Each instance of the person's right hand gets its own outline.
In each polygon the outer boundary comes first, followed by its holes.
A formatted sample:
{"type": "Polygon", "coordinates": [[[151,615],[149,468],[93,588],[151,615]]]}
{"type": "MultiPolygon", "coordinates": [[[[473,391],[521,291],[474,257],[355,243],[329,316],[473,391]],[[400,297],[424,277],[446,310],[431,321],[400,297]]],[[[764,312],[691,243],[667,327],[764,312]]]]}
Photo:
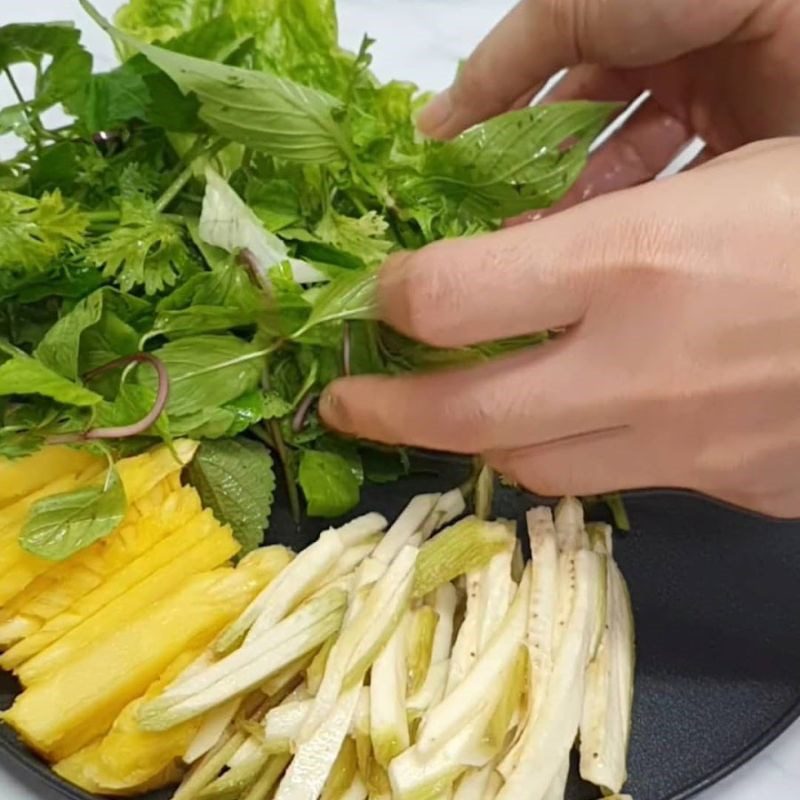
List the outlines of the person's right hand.
{"type": "Polygon", "coordinates": [[[785,0],[523,0],[485,40],[467,62],[453,86],[436,98],[421,115],[418,124],[423,133],[438,139],[450,138],[476,123],[528,103],[550,76],[565,67],[573,68],[546,101],[574,99],[632,101],[647,89],[653,97],[593,159],[578,185],[558,208],[598,194],[644,182],[661,172],[696,134],[707,142],[706,159],[760,139],[800,134],[800,1],[785,0]]]}

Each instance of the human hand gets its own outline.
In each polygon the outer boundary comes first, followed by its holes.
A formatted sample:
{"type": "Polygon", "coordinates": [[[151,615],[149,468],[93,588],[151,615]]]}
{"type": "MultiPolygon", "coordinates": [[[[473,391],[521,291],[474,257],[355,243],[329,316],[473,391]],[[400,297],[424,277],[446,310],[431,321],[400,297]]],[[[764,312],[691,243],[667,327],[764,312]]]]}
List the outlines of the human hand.
{"type": "Polygon", "coordinates": [[[492,467],[544,495],[592,495],[615,490],[658,486],[691,488],[774,516],[800,516],[800,238],[800,140],[779,140],[750,146],[674,178],[602,197],[535,223],[476,238],[442,242],[415,253],[399,255],[383,271],[380,296],[383,319],[403,333],[436,346],[455,347],[566,327],[566,333],[544,345],[473,369],[398,377],[358,377],[334,383],[321,402],[322,415],[333,428],[372,440],[463,453],[483,453],[492,467]]]}
{"type": "Polygon", "coordinates": [[[596,154],[579,182],[557,209],[601,193],[644,182],[661,172],[696,134],[707,142],[704,160],[759,139],[800,134],[800,4],[793,0],[711,0],[523,0],[476,50],[451,89],[439,96],[418,119],[421,130],[437,138],[449,138],[475,123],[521,105],[526,105],[552,74],[565,67],[573,68],[546,101],[577,99],[631,101],[648,89],[653,95],[618,134],[596,154]]]}

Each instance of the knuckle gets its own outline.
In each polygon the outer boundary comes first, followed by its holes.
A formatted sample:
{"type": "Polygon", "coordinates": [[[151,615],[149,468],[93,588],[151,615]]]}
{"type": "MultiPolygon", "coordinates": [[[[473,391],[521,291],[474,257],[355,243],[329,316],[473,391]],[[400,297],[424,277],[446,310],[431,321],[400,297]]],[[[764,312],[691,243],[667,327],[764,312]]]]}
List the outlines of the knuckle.
{"type": "Polygon", "coordinates": [[[446,248],[439,245],[433,245],[406,258],[399,276],[389,278],[383,286],[384,307],[382,311],[384,319],[405,334],[418,341],[432,346],[441,347],[448,345],[448,330],[452,316],[451,310],[454,304],[455,288],[446,248]]]}

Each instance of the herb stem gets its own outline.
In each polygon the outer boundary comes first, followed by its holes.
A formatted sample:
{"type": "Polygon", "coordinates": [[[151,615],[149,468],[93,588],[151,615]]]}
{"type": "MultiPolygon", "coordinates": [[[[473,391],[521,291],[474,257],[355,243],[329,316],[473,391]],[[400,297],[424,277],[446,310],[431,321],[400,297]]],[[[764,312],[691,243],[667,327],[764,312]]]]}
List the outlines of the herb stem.
{"type": "Polygon", "coordinates": [[[192,178],[194,173],[194,162],[202,156],[208,157],[212,157],[225,147],[226,143],[224,140],[218,140],[206,149],[200,148],[198,153],[193,153],[194,148],[191,149],[187,155],[187,162],[185,167],[161,196],[156,203],[155,206],[157,212],[163,212],[175,199],[192,178]]]}
{"type": "Polygon", "coordinates": [[[292,516],[297,524],[300,520],[300,501],[295,473],[278,420],[270,420],[267,425],[267,429],[274,443],[274,447],[276,451],[283,469],[292,516]]]}
{"type": "Polygon", "coordinates": [[[37,116],[33,113],[28,102],[22,93],[9,66],[4,66],[3,71],[19,104],[23,107],[24,113],[35,134],[34,147],[38,153],[41,147],[41,139],[42,128],[37,116]]]}
{"type": "Polygon", "coordinates": [[[90,212],[85,215],[90,223],[117,222],[120,218],[120,212],[116,210],[108,210],[106,211],[100,211],[90,212]]]}

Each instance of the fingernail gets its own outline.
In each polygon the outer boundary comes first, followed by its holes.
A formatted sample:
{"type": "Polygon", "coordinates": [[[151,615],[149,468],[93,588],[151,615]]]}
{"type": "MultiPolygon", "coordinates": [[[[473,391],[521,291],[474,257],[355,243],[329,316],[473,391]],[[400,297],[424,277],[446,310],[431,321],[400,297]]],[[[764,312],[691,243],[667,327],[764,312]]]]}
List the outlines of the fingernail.
{"type": "Polygon", "coordinates": [[[451,89],[447,89],[436,96],[420,113],[417,120],[417,126],[420,131],[427,134],[433,134],[445,125],[454,113],[454,107],[451,89]]]}

